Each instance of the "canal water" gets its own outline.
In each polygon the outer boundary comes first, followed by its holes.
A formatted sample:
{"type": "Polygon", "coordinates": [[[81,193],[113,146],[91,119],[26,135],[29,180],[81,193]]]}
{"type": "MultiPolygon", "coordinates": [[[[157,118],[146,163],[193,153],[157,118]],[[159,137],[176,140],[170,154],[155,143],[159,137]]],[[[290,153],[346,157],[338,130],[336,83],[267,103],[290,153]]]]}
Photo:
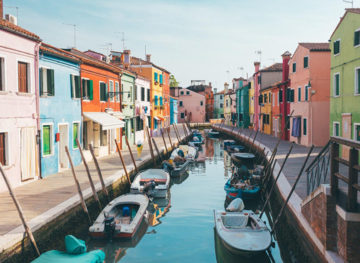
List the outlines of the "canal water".
{"type": "MultiPolygon", "coordinates": [[[[290,252],[286,249],[280,253],[278,242],[274,241],[274,247],[271,247],[271,257],[267,253],[259,258],[240,258],[229,253],[219,240],[214,229],[213,209],[224,209],[226,196],[224,189],[224,184],[231,174],[230,167],[231,163],[230,157],[222,147],[222,139],[207,139],[200,154],[204,162],[194,164],[187,173],[177,180],[173,180],[168,198],[160,200],[154,200],[149,209],[150,213],[149,224],[143,223],[135,238],[131,241],[124,242],[114,241],[100,242],[90,241],[89,249],[99,248],[104,250],[106,254],[106,262],[129,262],[133,263],[140,262],[226,262],[283,262],[282,256],[288,258],[290,252]]],[[[262,202],[259,201],[251,204],[245,203],[247,209],[261,209],[262,202]]],[[[265,213],[263,219],[268,220],[265,213]]]]}

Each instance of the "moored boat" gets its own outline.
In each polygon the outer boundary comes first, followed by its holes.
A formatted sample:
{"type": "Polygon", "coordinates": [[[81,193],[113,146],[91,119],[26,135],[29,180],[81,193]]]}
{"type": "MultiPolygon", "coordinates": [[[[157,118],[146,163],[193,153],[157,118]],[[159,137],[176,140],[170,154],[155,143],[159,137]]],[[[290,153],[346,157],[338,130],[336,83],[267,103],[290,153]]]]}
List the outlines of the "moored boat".
{"type": "Polygon", "coordinates": [[[97,238],[130,238],[135,235],[142,221],[146,219],[147,215],[146,210],[150,201],[147,196],[142,194],[126,194],[118,197],[111,201],[103,210],[99,215],[92,226],[90,226],[89,231],[90,236],[97,238]]]}
{"type": "Polygon", "coordinates": [[[256,185],[252,185],[248,184],[245,182],[241,182],[234,184],[230,181],[232,180],[230,178],[225,184],[224,189],[226,193],[226,196],[231,200],[235,199],[236,198],[241,198],[245,200],[253,199],[257,197],[258,197],[260,191],[260,187],[256,185]]]}
{"type": "Polygon", "coordinates": [[[225,151],[226,150],[230,153],[236,153],[241,152],[245,150],[245,147],[243,145],[231,144],[232,145],[228,145],[225,147],[225,151]]]}
{"type": "Polygon", "coordinates": [[[243,153],[237,152],[239,153],[235,153],[231,154],[231,158],[234,164],[235,165],[239,167],[243,166],[247,167],[248,170],[254,170],[255,166],[255,155],[251,153],[243,153]]]}
{"type": "Polygon", "coordinates": [[[236,143],[236,141],[232,140],[224,140],[223,143],[224,148],[225,148],[229,145],[235,145],[236,143]]]}
{"type": "Polygon", "coordinates": [[[143,193],[156,198],[162,198],[166,197],[169,188],[170,182],[170,174],[162,169],[148,169],[137,174],[130,187],[130,193],[143,193]]]}
{"type": "Polygon", "coordinates": [[[219,137],[220,133],[212,129],[207,133],[209,137],[214,138],[215,138],[219,137]]]}
{"type": "Polygon", "coordinates": [[[170,157],[169,161],[163,163],[163,168],[168,172],[169,172],[172,177],[179,176],[185,172],[186,172],[187,168],[191,163],[195,161],[197,154],[197,149],[194,147],[186,145],[180,145],[179,147],[174,150],[173,151],[170,157]]]}

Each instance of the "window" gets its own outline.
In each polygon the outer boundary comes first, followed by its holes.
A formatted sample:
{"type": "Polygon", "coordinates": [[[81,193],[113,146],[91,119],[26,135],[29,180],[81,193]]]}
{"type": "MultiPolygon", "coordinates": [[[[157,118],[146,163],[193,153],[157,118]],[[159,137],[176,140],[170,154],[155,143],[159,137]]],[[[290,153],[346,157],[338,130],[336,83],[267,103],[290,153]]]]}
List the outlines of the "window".
{"type": "Polygon", "coordinates": [[[75,75],[70,75],[70,82],[71,94],[71,98],[80,98],[81,91],[80,84],[80,77],[75,75]]]}
{"type": "Polygon", "coordinates": [[[136,101],[138,98],[138,91],[137,93],[138,88],[136,84],[134,90],[134,97],[136,101]]]}
{"type": "Polygon", "coordinates": [[[100,101],[107,101],[107,87],[106,83],[102,82],[99,83],[100,87],[100,101]]]}
{"type": "Polygon", "coordinates": [[[79,123],[73,123],[73,149],[77,149],[79,147],[76,140],[79,140],[80,142],[80,138],[79,125],[80,127],[79,123]]]}
{"type": "Polygon", "coordinates": [[[100,127],[100,146],[107,146],[107,130],[103,130],[102,124],[100,127]]]}
{"type": "Polygon", "coordinates": [[[298,90],[298,102],[301,102],[301,87],[299,87],[298,90]]]}
{"type": "Polygon", "coordinates": [[[281,89],[279,92],[279,102],[282,103],[283,101],[283,92],[281,89]]]}
{"type": "Polygon", "coordinates": [[[7,133],[2,132],[1,134],[0,132],[0,164],[4,166],[8,165],[7,152],[7,133]]]}
{"type": "Polygon", "coordinates": [[[220,108],[223,108],[223,103],[220,103],[220,108]]]}
{"type": "Polygon", "coordinates": [[[267,94],[264,94],[264,103],[267,103],[267,94]]]}
{"type": "Polygon", "coordinates": [[[334,97],[338,97],[340,94],[340,73],[336,73],[335,75],[334,73],[333,86],[333,95],[334,97]]]}
{"type": "Polygon", "coordinates": [[[29,75],[28,77],[29,64],[24,62],[18,62],[18,90],[19,92],[28,93],[30,92],[29,87],[29,75]]]}
{"type": "Polygon", "coordinates": [[[154,97],[154,105],[157,106],[158,104],[158,97],[156,94],[154,97]]]}
{"type": "Polygon", "coordinates": [[[222,97],[224,96],[220,95],[220,100],[224,98],[222,97]]]}
{"type": "Polygon", "coordinates": [[[286,96],[287,102],[294,102],[294,90],[292,89],[287,89],[286,92],[286,96]]]}
{"type": "Polygon", "coordinates": [[[41,68],[40,68],[39,72],[40,84],[39,82],[40,90],[40,96],[54,96],[54,71],[53,69],[41,68]]]}
{"type": "Polygon", "coordinates": [[[309,59],[307,55],[305,58],[304,56],[304,68],[308,68],[308,59],[309,59]]]}
{"type": "Polygon", "coordinates": [[[271,93],[269,93],[269,103],[271,103],[271,93]]]}
{"type": "Polygon", "coordinates": [[[120,102],[120,91],[119,82],[116,81],[115,84],[116,100],[116,101],[120,102]]]}
{"type": "Polygon", "coordinates": [[[292,66],[292,72],[295,73],[296,71],[296,63],[293,63],[292,66]]]}
{"type": "Polygon", "coordinates": [[[186,91],[186,95],[190,95],[190,92],[188,91],[186,91]]]}
{"type": "Polygon", "coordinates": [[[158,73],[156,72],[154,72],[154,81],[157,82],[158,82],[158,73]]]}
{"type": "Polygon", "coordinates": [[[83,93],[82,95],[84,100],[93,100],[93,80],[86,79],[82,79],[82,89],[83,93]]]}
{"type": "Polygon", "coordinates": [[[309,89],[308,91],[309,87],[307,86],[305,86],[305,101],[308,101],[308,95],[309,89]]]}
{"type": "Polygon", "coordinates": [[[160,106],[163,106],[163,97],[159,97],[159,101],[161,102],[159,102],[160,106]]]}
{"type": "Polygon", "coordinates": [[[5,62],[4,58],[0,57],[0,91],[4,91],[5,89],[5,62]]]}
{"type": "Polygon", "coordinates": [[[150,102],[150,89],[147,89],[147,101],[150,102]]]}
{"type": "Polygon", "coordinates": [[[141,87],[141,101],[145,101],[145,88],[143,87],[141,87]]]}
{"type": "Polygon", "coordinates": [[[336,40],[335,42],[334,40],[333,47],[333,51],[334,55],[336,55],[340,53],[340,40],[336,40]]]}
{"type": "Polygon", "coordinates": [[[200,101],[200,105],[203,106],[203,101],[200,101]]]}
{"type": "Polygon", "coordinates": [[[184,119],[185,115],[184,113],[181,113],[181,119],[184,119]]]}
{"type": "Polygon", "coordinates": [[[83,148],[86,150],[88,150],[88,122],[84,121],[83,124],[83,148]]]}
{"type": "Polygon", "coordinates": [[[360,67],[358,68],[356,68],[355,71],[355,95],[360,95],[360,67]]]}
{"type": "Polygon", "coordinates": [[[360,45],[360,29],[359,29],[355,31],[354,34],[354,45],[355,47],[359,45],[360,45]]]}
{"type": "Polygon", "coordinates": [[[128,94],[128,98],[132,99],[131,98],[132,88],[132,86],[129,86],[130,91],[126,93],[128,94]]]}
{"type": "Polygon", "coordinates": [[[307,120],[305,117],[303,120],[303,135],[307,135],[307,120]]]}
{"type": "Polygon", "coordinates": [[[42,140],[43,146],[43,156],[47,156],[52,154],[52,147],[53,149],[52,140],[52,134],[53,132],[52,125],[48,124],[44,124],[42,129],[43,131],[43,142],[42,140]]]}
{"type": "Polygon", "coordinates": [[[333,136],[337,136],[341,135],[339,134],[340,128],[340,123],[338,122],[333,122],[333,136]]]}
{"type": "Polygon", "coordinates": [[[183,105],[183,101],[179,101],[179,106],[182,107],[183,105]]]}
{"type": "Polygon", "coordinates": [[[109,87],[110,91],[109,89],[111,95],[110,96],[110,101],[111,101],[113,102],[115,97],[114,90],[114,83],[111,79],[109,82],[109,87]]]}
{"type": "Polygon", "coordinates": [[[258,82],[258,84],[261,84],[261,76],[260,74],[257,78],[258,82]]]}
{"type": "Polygon", "coordinates": [[[180,95],[184,95],[184,92],[182,91],[181,90],[180,95]]]}
{"type": "MultiPolygon", "coordinates": [[[[360,141],[360,123],[354,123],[354,140],[359,141],[360,141]]],[[[1,150],[0,148],[0,152],[1,154],[1,150]]],[[[0,157],[1,159],[1,155],[0,157]]]]}
{"type": "Polygon", "coordinates": [[[143,129],[143,120],[139,117],[141,116],[137,116],[136,119],[136,125],[137,131],[142,131],[143,129]]]}
{"type": "Polygon", "coordinates": [[[226,107],[228,107],[229,106],[228,101],[227,99],[226,101],[226,107]]]}
{"type": "Polygon", "coordinates": [[[163,75],[161,74],[159,74],[160,80],[160,84],[163,84],[163,75]]]}

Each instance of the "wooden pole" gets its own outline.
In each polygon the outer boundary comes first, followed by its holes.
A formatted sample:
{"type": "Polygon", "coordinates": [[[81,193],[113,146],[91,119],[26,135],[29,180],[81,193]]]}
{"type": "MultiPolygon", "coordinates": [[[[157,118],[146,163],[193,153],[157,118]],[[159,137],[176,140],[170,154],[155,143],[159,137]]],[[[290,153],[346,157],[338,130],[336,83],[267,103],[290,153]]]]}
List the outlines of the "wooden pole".
{"type": "Polygon", "coordinates": [[[304,162],[297,177],[287,198],[280,210],[280,211],[274,223],[271,233],[273,233],[278,222],[284,210],[284,209],[288,202],[295,189],[296,186],[302,174],[304,169],[305,169],[306,164],[310,156],[312,151],[313,151],[314,146],[312,145],[304,162]]]}
{"type": "Polygon", "coordinates": [[[105,185],[101,171],[96,157],[94,151],[92,144],[89,144],[89,148],[94,161],[94,165],[95,164],[102,187],[102,189],[105,195],[109,198],[109,195],[105,185]]]}
{"type": "Polygon", "coordinates": [[[178,141],[178,145],[180,145],[180,140],[177,133],[175,126],[174,128],[174,123],[172,126],[173,126],[173,129],[175,133],[176,137],[178,141]]]}
{"type": "Polygon", "coordinates": [[[189,137],[188,136],[188,134],[185,126],[183,122],[182,126],[184,131],[185,138],[189,137]]]}
{"type": "Polygon", "coordinates": [[[153,160],[154,165],[156,165],[156,161],[155,159],[153,150],[150,137],[149,131],[150,130],[146,129],[146,133],[148,138],[149,147],[151,155],[151,156],[153,160]]]}
{"type": "Polygon", "coordinates": [[[77,179],[75,169],[67,146],[65,146],[65,150],[69,160],[73,176],[77,189],[80,199],[82,207],[85,213],[87,214],[90,225],[92,223],[87,207],[83,196],[79,182],[77,179]]]}
{"type": "Polygon", "coordinates": [[[162,158],[160,152],[154,139],[153,137],[152,140],[152,141],[155,147],[155,149],[158,155],[161,162],[162,162],[162,158]]]}
{"type": "Polygon", "coordinates": [[[77,138],[76,140],[77,144],[83,161],[87,174],[89,181],[94,197],[97,202],[99,206],[100,210],[102,210],[102,206],[98,197],[93,181],[91,176],[90,171],[82,151],[79,140],[77,138]]]}
{"type": "MultiPolygon", "coordinates": [[[[275,186],[279,178],[287,160],[293,148],[294,144],[294,142],[292,142],[291,146],[288,153],[287,154],[282,164],[277,176],[274,181],[270,189],[269,193],[262,209],[259,217],[261,218],[269,201],[275,186]]],[[[266,194],[266,189],[264,191],[266,194]]]]}
{"type": "Polygon", "coordinates": [[[131,148],[129,144],[127,136],[125,136],[125,140],[130,154],[132,161],[134,165],[135,171],[138,173],[139,172],[134,158],[131,148]]]}
{"type": "Polygon", "coordinates": [[[123,166],[123,169],[128,180],[129,185],[131,185],[131,180],[129,174],[128,174],[126,166],[124,161],[123,158],[122,154],[116,139],[115,138],[115,142],[117,149],[121,162],[123,166]]]}
{"type": "Polygon", "coordinates": [[[178,135],[178,136],[180,140],[181,142],[182,140],[181,135],[177,126],[177,125],[174,124],[174,126],[178,135]]]}
{"type": "Polygon", "coordinates": [[[40,256],[40,253],[33,235],[31,230],[28,225],[23,214],[22,208],[17,200],[15,193],[13,191],[9,181],[8,180],[3,169],[1,163],[0,165],[0,171],[4,180],[6,184],[10,195],[15,205],[25,230],[38,256],[40,256]]]}
{"type": "Polygon", "coordinates": [[[171,148],[175,148],[174,147],[171,140],[170,131],[170,127],[166,128],[168,136],[170,142],[171,148]]]}
{"type": "Polygon", "coordinates": [[[167,155],[168,153],[168,151],[166,143],[163,132],[163,129],[160,129],[163,141],[166,153],[167,155]]]}

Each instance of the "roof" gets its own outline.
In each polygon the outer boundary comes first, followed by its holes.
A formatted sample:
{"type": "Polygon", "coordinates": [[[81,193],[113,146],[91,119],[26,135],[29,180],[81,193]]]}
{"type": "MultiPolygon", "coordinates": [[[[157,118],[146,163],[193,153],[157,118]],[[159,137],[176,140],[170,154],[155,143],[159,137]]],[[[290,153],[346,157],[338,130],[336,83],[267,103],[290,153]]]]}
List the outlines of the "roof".
{"type": "Polygon", "coordinates": [[[178,98],[172,96],[168,96],[171,98],[175,100],[178,100],[178,98]]]}
{"type": "Polygon", "coordinates": [[[259,71],[260,72],[277,72],[282,71],[282,65],[283,67],[282,63],[274,63],[274,64],[259,71]]]}
{"type": "Polygon", "coordinates": [[[0,29],[7,31],[31,40],[39,42],[41,41],[40,37],[35,34],[20,27],[6,20],[0,18],[0,29]]]}
{"type": "Polygon", "coordinates": [[[43,53],[51,55],[58,57],[76,62],[80,62],[80,59],[73,55],[69,52],[63,50],[42,42],[40,48],[40,53],[43,53]]]}
{"type": "Polygon", "coordinates": [[[299,45],[304,47],[310,50],[311,51],[330,51],[329,45],[330,44],[325,42],[323,43],[299,43],[299,45]]]}
{"type": "Polygon", "coordinates": [[[241,81],[246,81],[248,80],[242,77],[238,77],[240,78],[233,78],[233,80],[238,81],[243,80],[241,81]]]}
{"type": "Polygon", "coordinates": [[[345,12],[344,14],[340,19],[339,23],[338,23],[330,37],[330,39],[331,39],[335,32],[338,28],[347,14],[350,13],[360,14],[360,8],[348,8],[344,10],[346,11],[345,12]]]}

